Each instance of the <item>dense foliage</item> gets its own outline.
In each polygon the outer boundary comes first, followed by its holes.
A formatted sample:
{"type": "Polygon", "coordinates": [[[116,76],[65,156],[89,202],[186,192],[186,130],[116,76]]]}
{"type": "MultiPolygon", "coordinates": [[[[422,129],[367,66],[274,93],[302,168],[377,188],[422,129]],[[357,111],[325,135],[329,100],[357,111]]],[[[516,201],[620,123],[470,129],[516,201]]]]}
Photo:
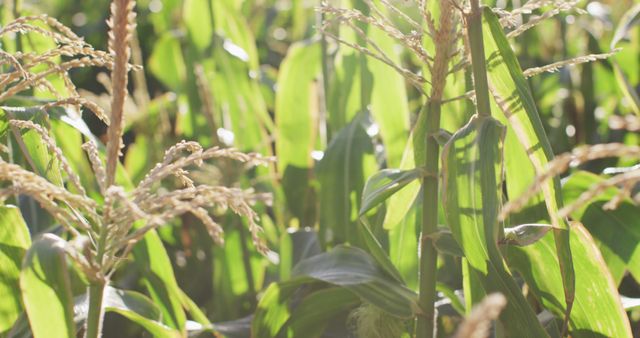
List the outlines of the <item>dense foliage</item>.
{"type": "Polygon", "coordinates": [[[0,3],[0,290],[0,337],[211,337],[431,337],[562,337],[630,337],[640,334],[640,137],[640,1],[610,1],[427,0],[409,1],[369,0],[308,2],[299,0],[137,0],[91,1],[69,0],[6,0],[0,3]]]}

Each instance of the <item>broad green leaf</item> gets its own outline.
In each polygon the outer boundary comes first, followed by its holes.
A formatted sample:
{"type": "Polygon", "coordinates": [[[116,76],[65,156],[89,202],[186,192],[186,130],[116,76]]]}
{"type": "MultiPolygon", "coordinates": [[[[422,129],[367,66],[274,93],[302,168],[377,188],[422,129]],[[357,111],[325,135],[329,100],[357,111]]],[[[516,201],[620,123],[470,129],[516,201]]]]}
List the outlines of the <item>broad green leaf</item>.
{"type": "Polygon", "coordinates": [[[303,337],[314,338],[322,337],[321,336],[327,325],[331,324],[336,315],[355,306],[360,303],[360,299],[352,292],[344,288],[335,287],[317,291],[306,297],[296,307],[290,318],[286,324],[284,331],[279,336],[291,338],[303,337]]]}
{"type": "Polygon", "coordinates": [[[14,323],[22,311],[21,298],[19,284],[19,279],[22,262],[24,256],[31,244],[29,230],[18,208],[14,206],[3,206],[0,206],[0,294],[4,296],[0,304],[0,332],[4,332],[13,326],[14,323]]]}
{"type": "MultiPolygon", "coordinates": [[[[426,156],[425,142],[426,134],[426,123],[428,104],[425,104],[420,113],[414,128],[409,135],[409,140],[406,144],[399,169],[404,170],[408,170],[416,168],[416,163],[423,163],[426,156]]],[[[394,228],[402,222],[406,215],[412,207],[420,190],[421,182],[416,181],[410,183],[403,189],[390,197],[383,225],[384,228],[389,230],[394,228]]]]}
{"type": "MultiPolygon", "coordinates": [[[[569,322],[570,337],[580,338],[585,337],[632,337],[628,320],[621,303],[616,286],[591,236],[583,226],[577,222],[571,225],[571,244],[575,267],[577,284],[575,302],[569,322]]],[[[508,263],[523,276],[527,284],[539,298],[543,306],[561,318],[565,311],[564,292],[562,288],[562,280],[561,273],[558,267],[553,238],[548,235],[541,240],[532,245],[524,247],[509,246],[508,251],[508,263]]]]}
{"type": "Polygon", "coordinates": [[[369,178],[366,183],[364,188],[361,206],[359,214],[361,216],[378,205],[382,203],[395,193],[400,190],[413,181],[421,177],[422,173],[421,168],[415,168],[410,170],[388,169],[384,169],[369,178]]]}
{"type": "Polygon", "coordinates": [[[310,183],[314,163],[311,155],[317,143],[319,112],[317,104],[317,84],[315,80],[319,75],[321,50],[319,43],[312,43],[300,42],[291,46],[279,70],[277,82],[278,87],[275,100],[275,121],[276,153],[278,157],[277,167],[282,178],[282,182],[287,203],[293,215],[299,219],[303,226],[307,226],[315,218],[311,210],[315,207],[315,195],[310,183]]]}
{"type": "Polygon", "coordinates": [[[501,229],[497,219],[501,204],[502,184],[502,152],[505,127],[492,117],[474,117],[467,125],[454,134],[443,150],[442,156],[443,166],[443,204],[448,225],[469,262],[470,270],[475,273],[487,293],[499,292],[506,296],[508,301],[505,309],[499,317],[509,337],[547,337],[546,333],[537,320],[536,315],[528,304],[519,287],[507,269],[497,243],[501,229]]]}
{"type": "Polygon", "coordinates": [[[151,73],[157,78],[166,86],[172,90],[178,92],[183,88],[186,77],[186,72],[185,63],[180,44],[180,40],[175,37],[171,31],[167,31],[155,42],[154,47],[148,62],[148,66],[151,73]]]}
{"type": "Polygon", "coordinates": [[[133,252],[134,262],[142,274],[144,284],[155,303],[160,307],[162,314],[163,321],[171,328],[181,331],[185,329],[186,316],[182,307],[181,300],[182,293],[176,281],[173,268],[171,262],[162,242],[155,231],[149,231],[134,247],[133,252]]]}
{"type": "MultiPolygon", "coordinates": [[[[155,337],[172,338],[176,338],[181,337],[180,332],[167,326],[161,322],[162,314],[157,305],[144,295],[134,291],[122,290],[114,288],[110,286],[106,286],[104,291],[103,304],[104,311],[117,313],[123,316],[144,328],[155,337]]],[[[81,296],[76,297],[75,304],[75,320],[79,323],[87,319],[88,302],[87,293],[81,296]]]]}
{"type": "MultiPolygon", "coordinates": [[[[541,173],[548,162],[554,158],[551,146],[547,138],[534,100],[517,59],[508,42],[498,18],[491,9],[484,7],[483,12],[483,28],[489,85],[496,102],[506,117],[507,124],[517,138],[520,144],[520,152],[525,151],[536,173],[541,173]]],[[[567,303],[571,303],[574,297],[575,289],[575,276],[569,243],[569,227],[566,221],[558,217],[558,210],[562,202],[560,182],[557,177],[543,185],[542,193],[549,217],[554,228],[553,232],[562,273],[567,303]]],[[[518,171],[518,165],[507,166],[507,181],[518,180],[531,183],[534,177],[522,177],[522,171],[518,171]]],[[[509,192],[511,197],[518,197],[513,195],[509,192]]],[[[567,312],[571,310],[570,305],[567,312]]]]}
{"type": "Polygon", "coordinates": [[[318,123],[317,89],[315,80],[318,76],[320,71],[320,44],[300,42],[293,45],[288,51],[287,55],[283,61],[278,76],[278,90],[276,94],[275,112],[276,134],[276,152],[278,156],[278,170],[283,174],[288,165],[300,168],[309,168],[313,166],[313,161],[310,154],[314,149],[317,137],[318,123]]]}
{"type": "MultiPolygon", "coordinates": [[[[398,225],[388,231],[389,241],[389,258],[399,272],[403,279],[411,289],[417,290],[419,275],[416,273],[419,269],[419,258],[417,253],[421,236],[420,230],[415,227],[420,227],[422,216],[422,201],[421,196],[414,201],[409,203],[410,207],[405,216],[398,225]]],[[[390,200],[408,188],[408,187],[391,196],[390,200]]],[[[391,212],[392,203],[390,202],[386,213],[391,212]]],[[[418,184],[418,182],[408,184],[418,184]]]]}
{"type": "Polygon", "coordinates": [[[302,285],[308,281],[302,278],[298,278],[293,280],[271,284],[265,291],[257,306],[251,326],[252,337],[257,338],[272,338],[276,336],[283,326],[291,316],[291,310],[289,306],[290,299],[294,292],[302,285]]]}
{"type": "Polygon", "coordinates": [[[346,288],[359,296],[365,301],[396,317],[403,318],[410,318],[420,312],[417,302],[417,295],[403,284],[387,274],[376,262],[373,258],[364,251],[355,247],[337,246],[332,251],[309,258],[297,265],[293,272],[293,276],[308,277],[346,288]]]}
{"type": "MultiPolygon", "coordinates": [[[[603,206],[620,192],[618,188],[610,187],[600,193],[591,202],[584,205],[573,213],[572,218],[581,222],[594,239],[612,275],[615,285],[619,285],[627,269],[636,280],[640,282],[640,220],[639,216],[640,209],[628,200],[623,200],[615,210],[604,210],[603,206]]],[[[566,203],[571,203],[595,184],[603,182],[605,178],[586,172],[577,172],[569,177],[562,187],[566,203]]]]}
{"type": "Polygon", "coordinates": [[[357,205],[361,198],[365,178],[371,172],[378,169],[373,154],[373,146],[372,141],[366,132],[366,128],[372,124],[367,113],[362,113],[355,116],[353,120],[336,135],[329,145],[322,159],[316,167],[317,176],[320,183],[320,204],[321,208],[320,219],[321,234],[330,228],[333,232],[334,240],[339,243],[346,242],[357,243],[357,230],[354,223],[357,213],[357,205]]]}
{"type": "Polygon", "coordinates": [[[280,256],[279,271],[281,280],[288,280],[290,277],[291,269],[300,261],[320,253],[321,249],[317,234],[317,232],[309,229],[301,229],[296,231],[288,231],[283,233],[281,237],[279,250],[280,256]]]}
{"type": "Polygon", "coordinates": [[[52,234],[45,234],[34,241],[24,260],[20,277],[20,289],[32,332],[35,338],[60,337],[75,337],[76,331],[74,322],[73,299],[65,254],[66,241],[52,234]]]}
{"type": "Polygon", "coordinates": [[[396,279],[398,282],[405,283],[400,273],[376,237],[367,223],[363,219],[358,226],[360,237],[364,243],[363,248],[367,248],[365,249],[385,271],[389,275],[396,279]]]}
{"type": "MultiPolygon", "coordinates": [[[[388,167],[396,167],[400,165],[404,148],[407,141],[409,126],[409,114],[408,101],[404,77],[387,65],[380,61],[372,58],[367,58],[367,67],[373,81],[371,91],[371,115],[376,122],[376,126],[379,130],[384,146],[388,167]]],[[[395,48],[396,42],[382,31],[375,29],[368,29],[368,35],[393,63],[397,64],[401,62],[399,54],[395,48]]]]}

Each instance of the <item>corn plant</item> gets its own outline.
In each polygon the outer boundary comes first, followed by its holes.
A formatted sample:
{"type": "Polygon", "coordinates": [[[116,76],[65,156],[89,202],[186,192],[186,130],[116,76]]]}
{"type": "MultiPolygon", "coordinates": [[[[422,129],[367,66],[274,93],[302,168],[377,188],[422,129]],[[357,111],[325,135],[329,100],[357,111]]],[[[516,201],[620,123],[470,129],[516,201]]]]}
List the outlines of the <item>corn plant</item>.
{"type": "MultiPolygon", "coordinates": [[[[85,337],[101,337],[104,311],[115,311],[135,321],[157,336],[183,336],[186,332],[184,313],[168,311],[166,322],[175,321],[172,328],[158,319],[158,309],[146,296],[112,287],[109,280],[131,253],[144,264],[145,247],[161,245],[154,230],[187,212],[201,220],[216,243],[223,244],[223,229],[210,215],[211,208],[227,208],[247,218],[253,241],[259,251],[264,253],[268,251],[259,233],[261,229],[251,205],[267,197],[248,190],[194,183],[187,170],[208,160],[226,158],[250,165],[265,164],[270,161],[256,154],[246,154],[227,148],[204,149],[196,142],[182,141],[166,151],[162,160],[134,187],[122,174],[117,184],[118,160],[121,152],[129,71],[140,68],[129,64],[131,39],[135,26],[134,1],[113,1],[109,22],[109,53],[97,51],[56,20],[46,16],[21,17],[5,25],[0,31],[0,37],[12,34],[36,34],[54,41],[54,47],[44,52],[2,52],[3,62],[9,71],[2,75],[3,131],[10,145],[17,144],[29,170],[13,162],[12,149],[4,149],[10,160],[0,160],[0,177],[5,183],[0,194],[5,202],[10,199],[19,203],[23,196],[36,202],[53,217],[53,224],[60,225],[59,234],[46,233],[30,242],[27,228],[16,207],[3,206],[4,226],[12,228],[24,252],[8,256],[16,264],[24,257],[21,270],[12,271],[11,286],[17,289],[18,275],[20,292],[12,292],[14,304],[9,321],[17,319],[22,302],[29,322],[28,328],[33,336],[74,337],[80,329],[85,337]],[[82,145],[91,166],[97,188],[91,196],[46,127],[50,110],[55,106],[87,107],[109,125],[106,146],[102,151],[93,139],[82,145]],[[98,105],[80,96],[67,74],[74,67],[106,66],[111,72],[111,99],[108,113],[104,112],[98,105]],[[40,106],[18,106],[17,95],[31,88],[48,91],[57,98],[40,106]],[[67,261],[68,259],[88,286],[86,294],[73,298],[67,261]],[[177,187],[169,190],[161,188],[161,183],[171,177],[175,178],[177,187]],[[57,89],[51,79],[52,75],[63,79],[64,93],[57,89]],[[60,56],[70,58],[61,62],[60,56]]],[[[164,298],[170,280],[160,280],[160,288],[152,291],[164,298]]],[[[9,334],[22,334],[19,322],[9,334]]]]}
{"type": "Polygon", "coordinates": [[[108,12],[104,3],[44,0],[36,6],[27,0],[0,3],[0,245],[0,292],[9,296],[0,306],[0,337],[72,337],[204,336],[227,337],[630,337],[637,333],[639,263],[638,202],[638,75],[638,1],[366,0],[308,2],[209,0],[114,0],[108,12]],[[52,16],[36,14],[42,5],[52,16]]]}
{"type": "MultiPolygon", "coordinates": [[[[575,8],[577,2],[550,2],[533,1],[511,11],[482,7],[479,2],[442,1],[416,4],[420,19],[415,19],[390,2],[354,1],[354,8],[339,8],[324,2],[320,9],[325,18],[322,28],[322,36],[360,52],[360,99],[367,96],[367,56],[392,68],[426,98],[410,136],[399,169],[385,169],[369,179],[361,196],[359,233],[341,235],[341,239],[369,252],[378,265],[377,275],[372,271],[369,278],[358,279],[348,276],[357,269],[344,261],[351,249],[353,257],[363,255],[352,247],[337,247],[322,257],[336,265],[319,267],[323,259],[314,257],[296,267],[294,273],[349,289],[361,298],[362,304],[350,317],[359,337],[392,337],[409,333],[418,337],[436,336],[438,291],[446,291],[438,281],[438,259],[452,255],[460,257],[466,314],[477,304],[476,313],[485,310],[490,318],[500,317],[495,334],[508,337],[561,335],[588,336],[595,333],[607,336],[631,336],[631,330],[619,298],[614,294],[596,301],[588,296],[600,288],[611,290],[615,288],[592,240],[579,222],[569,223],[567,216],[577,207],[613,183],[599,184],[565,208],[557,163],[576,163],[575,155],[563,155],[564,162],[556,162],[526,78],[566,66],[609,58],[618,50],[578,57],[523,71],[507,39],[518,37],[544,20],[575,8]],[[379,232],[380,221],[373,225],[368,217],[379,218],[373,211],[388,198],[382,228],[392,231],[386,241],[393,241],[393,228],[416,222],[412,227],[401,230],[417,229],[419,271],[397,271],[403,261],[388,256],[374,234],[379,232]],[[423,72],[413,72],[394,60],[391,51],[380,46],[372,29],[378,30],[410,51],[421,66],[423,72]],[[454,133],[442,128],[442,120],[447,118],[447,129],[458,116],[447,116],[450,102],[469,99],[469,121],[460,121],[454,133]],[[519,277],[523,279],[542,306],[558,320],[552,329],[536,315],[539,305],[531,304],[522,292],[519,277]],[[551,5],[545,13],[518,24],[518,16],[551,5]],[[407,292],[406,277],[417,272],[417,294],[407,292]],[[471,79],[464,88],[448,84],[461,78],[471,79]],[[398,18],[412,30],[405,32],[395,25],[394,18],[398,18]],[[496,306],[479,305],[488,294],[496,306]],[[605,307],[609,316],[593,315],[605,307]],[[391,282],[397,287],[379,288],[391,282]],[[344,275],[337,278],[344,264],[344,275]],[[502,208],[505,196],[510,201],[502,208]]],[[[265,321],[275,300],[267,296],[263,299],[265,315],[255,318],[253,329],[260,336],[289,335],[296,332],[295,314],[286,322],[275,324],[265,321]]],[[[477,321],[472,314],[468,323],[460,327],[458,337],[486,336],[488,319],[477,321]]],[[[266,290],[282,296],[289,284],[266,290]]],[[[370,108],[361,103],[359,114],[366,114],[370,108]]],[[[324,81],[331,81],[325,67],[322,72],[324,81]]],[[[455,304],[456,298],[449,289],[447,297],[455,304]]],[[[611,203],[627,196],[621,192],[611,203]]],[[[323,157],[317,170],[322,174],[323,157]]],[[[333,149],[330,143],[325,158],[333,149]]]]}

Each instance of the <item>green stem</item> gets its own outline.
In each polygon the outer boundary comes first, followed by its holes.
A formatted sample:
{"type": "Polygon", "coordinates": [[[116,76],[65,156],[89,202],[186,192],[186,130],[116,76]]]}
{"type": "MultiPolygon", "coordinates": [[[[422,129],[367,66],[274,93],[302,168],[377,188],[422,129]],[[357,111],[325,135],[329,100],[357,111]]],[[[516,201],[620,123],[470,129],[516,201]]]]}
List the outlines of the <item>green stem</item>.
{"type": "Polygon", "coordinates": [[[97,338],[101,336],[103,316],[103,310],[102,303],[106,282],[93,282],[89,287],[88,296],[89,294],[89,307],[86,322],[85,338],[97,338]]]}
{"type": "Polygon", "coordinates": [[[439,129],[441,113],[441,102],[433,99],[425,106],[426,111],[421,113],[426,115],[426,156],[424,165],[425,175],[422,181],[423,204],[420,255],[420,270],[419,303],[424,313],[418,317],[416,337],[420,338],[427,337],[433,337],[435,332],[435,312],[434,305],[436,298],[437,265],[438,253],[435,247],[433,238],[429,236],[437,231],[438,212],[439,166],[439,144],[434,136],[439,129]]]}
{"type": "MultiPolygon", "coordinates": [[[[94,279],[96,280],[91,281],[88,289],[89,305],[85,327],[85,338],[96,338],[101,337],[103,317],[104,315],[102,306],[105,286],[107,285],[107,279],[104,279],[102,273],[94,279]]],[[[102,225],[99,232],[97,246],[96,261],[99,266],[103,267],[103,259],[105,252],[107,241],[108,230],[106,225],[102,225]]]]}
{"type": "Polygon", "coordinates": [[[467,29],[472,61],[472,67],[478,114],[480,116],[490,116],[491,112],[489,95],[489,91],[486,68],[484,47],[483,43],[482,20],[482,12],[480,7],[479,0],[471,0],[471,12],[467,19],[467,29]]]}

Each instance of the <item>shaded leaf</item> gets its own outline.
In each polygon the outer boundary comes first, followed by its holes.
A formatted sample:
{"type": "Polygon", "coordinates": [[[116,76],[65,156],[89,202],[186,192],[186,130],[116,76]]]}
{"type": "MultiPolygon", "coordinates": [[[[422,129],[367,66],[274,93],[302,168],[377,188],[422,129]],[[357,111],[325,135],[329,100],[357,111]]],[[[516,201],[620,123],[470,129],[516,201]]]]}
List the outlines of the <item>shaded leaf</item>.
{"type": "MultiPolygon", "coordinates": [[[[103,306],[105,312],[115,312],[125,317],[144,328],[155,337],[181,337],[180,332],[165,325],[161,322],[162,314],[159,308],[148,298],[144,295],[137,292],[117,289],[110,286],[106,286],[104,291],[103,306]]],[[[88,308],[88,296],[85,294],[76,298],[74,307],[75,313],[75,320],[77,323],[82,322],[86,319],[88,308]]]]}
{"type": "Polygon", "coordinates": [[[321,235],[328,229],[332,229],[335,242],[357,242],[357,230],[354,223],[357,212],[357,203],[360,201],[365,179],[369,172],[377,169],[373,154],[373,144],[366,131],[371,121],[368,113],[360,113],[336,135],[329,145],[322,160],[318,163],[316,170],[320,186],[320,203],[322,211],[320,217],[321,235]]]}
{"type": "Polygon", "coordinates": [[[293,271],[293,276],[304,276],[347,288],[359,296],[364,300],[378,307],[389,314],[402,318],[409,318],[420,312],[417,303],[417,295],[395,279],[387,275],[371,256],[359,248],[342,246],[337,246],[332,251],[312,257],[300,263],[293,271]]]}

